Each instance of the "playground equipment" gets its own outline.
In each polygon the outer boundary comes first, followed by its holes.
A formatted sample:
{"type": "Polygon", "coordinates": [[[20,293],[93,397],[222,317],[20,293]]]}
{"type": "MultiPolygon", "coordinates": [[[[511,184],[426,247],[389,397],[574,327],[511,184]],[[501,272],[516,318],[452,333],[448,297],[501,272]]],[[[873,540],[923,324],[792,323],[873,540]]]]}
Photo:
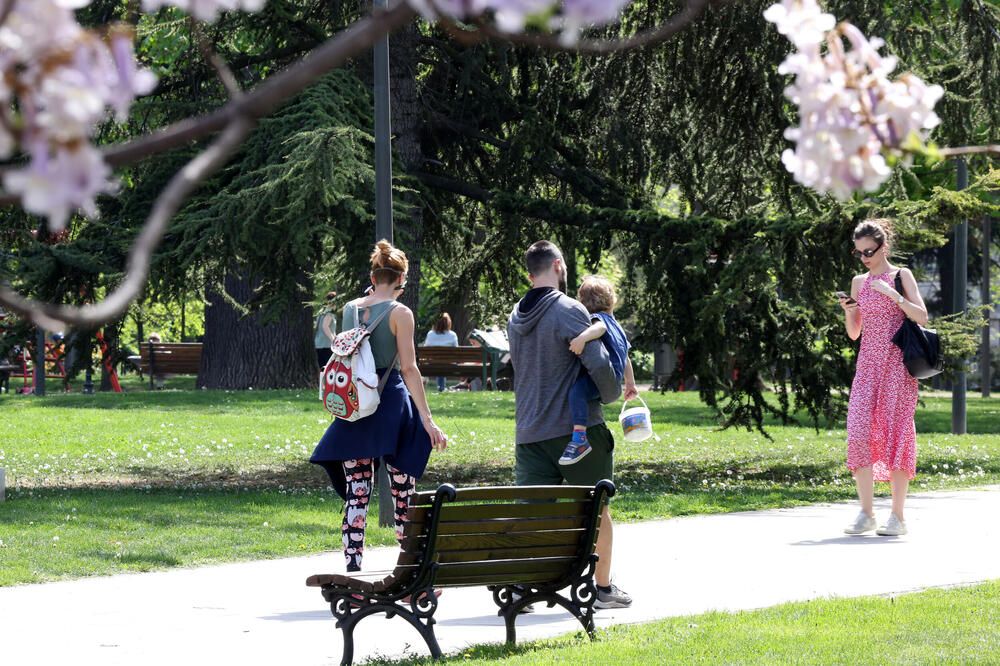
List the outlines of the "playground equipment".
{"type": "MultiPolygon", "coordinates": [[[[61,339],[56,341],[46,341],[45,346],[44,363],[43,367],[46,379],[61,379],[65,390],[69,392],[69,385],[65,365],[65,346],[61,339]]],[[[34,392],[38,371],[37,365],[33,362],[29,345],[25,344],[15,348],[15,364],[19,369],[16,374],[23,379],[23,384],[19,392],[23,394],[29,394],[34,392]]]]}
{"type": "MultiPolygon", "coordinates": [[[[18,392],[22,394],[35,393],[39,370],[32,357],[30,342],[22,345],[15,346],[13,357],[10,363],[4,362],[0,363],[12,378],[21,377],[22,385],[18,392]]],[[[65,391],[70,391],[66,363],[67,357],[64,341],[59,339],[45,341],[44,368],[44,378],[61,380],[65,391]]],[[[109,375],[114,392],[121,392],[121,387],[110,356],[110,351],[101,332],[97,332],[96,338],[100,346],[103,364],[109,375]]],[[[92,389],[88,391],[85,384],[85,392],[93,392],[92,389]]],[[[9,393],[9,379],[6,387],[9,393]]],[[[88,385],[90,372],[88,368],[88,385]]]]}

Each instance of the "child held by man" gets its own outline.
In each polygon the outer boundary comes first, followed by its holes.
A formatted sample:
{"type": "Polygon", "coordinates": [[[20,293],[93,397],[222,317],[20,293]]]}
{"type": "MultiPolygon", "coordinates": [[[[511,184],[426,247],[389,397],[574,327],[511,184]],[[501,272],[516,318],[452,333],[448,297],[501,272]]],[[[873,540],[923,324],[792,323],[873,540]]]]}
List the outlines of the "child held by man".
{"type": "MultiPolygon", "coordinates": [[[[578,299],[591,314],[593,324],[570,342],[570,350],[577,355],[581,354],[587,342],[599,339],[607,351],[613,368],[619,381],[624,381],[624,399],[628,401],[638,396],[632,366],[627,353],[631,346],[624,331],[613,315],[616,298],[614,288],[608,280],[599,276],[589,275],[584,277],[578,291],[578,299]]],[[[580,375],[570,389],[569,398],[573,427],[573,435],[558,462],[562,465],[570,465],[579,461],[591,451],[586,435],[586,426],[590,400],[600,400],[598,389],[585,369],[581,367],[580,375]]]]}

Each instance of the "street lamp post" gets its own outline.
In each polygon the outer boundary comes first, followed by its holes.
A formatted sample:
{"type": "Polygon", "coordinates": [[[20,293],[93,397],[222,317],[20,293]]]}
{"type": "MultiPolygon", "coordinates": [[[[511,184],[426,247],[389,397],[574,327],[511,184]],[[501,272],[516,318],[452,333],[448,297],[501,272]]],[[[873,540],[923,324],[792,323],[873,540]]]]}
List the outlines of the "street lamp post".
{"type": "MultiPolygon", "coordinates": [[[[954,259],[953,303],[953,309],[955,313],[965,312],[967,305],[967,259],[968,221],[965,220],[955,228],[954,259]]],[[[956,373],[952,395],[952,411],[951,430],[952,434],[965,434],[967,430],[966,407],[967,378],[964,370],[956,373]]],[[[957,161],[957,190],[964,190],[968,185],[968,172],[966,162],[960,157],[957,161]]]]}
{"type": "MultiPolygon", "coordinates": [[[[376,242],[383,239],[393,243],[392,197],[391,128],[389,72],[389,39],[387,35],[374,44],[374,100],[375,164],[376,242]]],[[[390,526],[394,524],[394,502],[391,495],[389,477],[384,458],[378,474],[378,484],[379,523],[383,526],[390,526]]],[[[374,0],[374,6],[378,9],[386,9],[388,0],[374,0]]]]}
{"type": "MultiPolygon", "coordinates": [[[[376,201],[376,241],[383,239],[393,242],[392,198],[391,129],[389,71],[389,39],[387,35],[375,43],[374,52],[375,143],[376,201]]],[[[383,9],[387,7],[387,0],[375,0],[374,7],[383,9]]]]}

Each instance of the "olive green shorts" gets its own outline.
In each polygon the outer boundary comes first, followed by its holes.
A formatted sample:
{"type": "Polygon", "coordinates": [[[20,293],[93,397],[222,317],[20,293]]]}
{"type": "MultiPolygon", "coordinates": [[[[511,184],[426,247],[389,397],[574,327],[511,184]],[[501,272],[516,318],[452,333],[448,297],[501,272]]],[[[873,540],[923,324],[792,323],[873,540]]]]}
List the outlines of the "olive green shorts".
{"type": "Polygon", "coordinates": [[[532,443],[518,444],[515,448],[515,472],[517,485],[559,485],[563,484],[593,486],[604,478],[613,481],[613,459],[614,439],[607,425],[603,423],[587,428],[587,439],[592,448],[591,452],[573,465],[561,465],[557,462],[573,435],[569,434],[564,436],[532,443]]]}

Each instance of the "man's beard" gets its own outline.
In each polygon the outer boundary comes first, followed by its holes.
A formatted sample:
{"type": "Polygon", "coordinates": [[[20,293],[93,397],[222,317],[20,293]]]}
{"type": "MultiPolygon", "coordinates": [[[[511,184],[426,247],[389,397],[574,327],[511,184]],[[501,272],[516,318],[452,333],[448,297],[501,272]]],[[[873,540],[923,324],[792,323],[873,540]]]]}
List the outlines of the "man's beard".
{"type": "Polygon", "coordinates": [[[562,293],[567,294],[568,287],[567,272],[564,266],[563,271],[560,271],[558,282],[558,288],[562,293]]]}

